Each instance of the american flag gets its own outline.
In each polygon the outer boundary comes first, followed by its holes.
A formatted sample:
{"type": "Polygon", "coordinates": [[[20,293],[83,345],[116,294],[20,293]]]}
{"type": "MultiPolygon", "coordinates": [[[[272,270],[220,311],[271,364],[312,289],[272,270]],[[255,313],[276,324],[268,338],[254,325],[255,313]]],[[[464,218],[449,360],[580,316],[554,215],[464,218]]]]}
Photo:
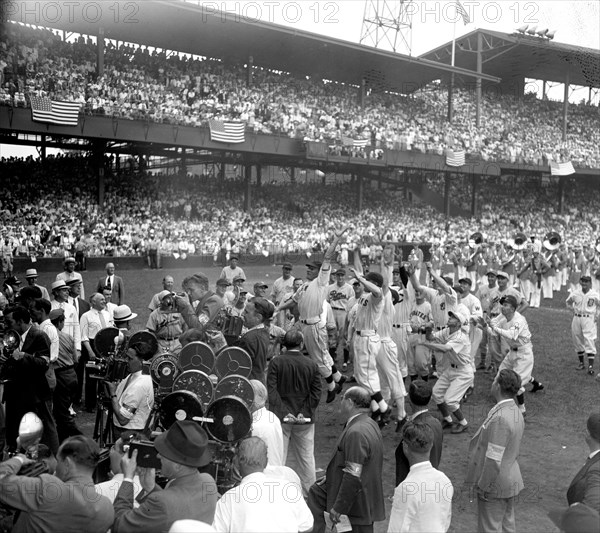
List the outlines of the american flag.
{"type": "Polygon", "coordinates": [[[348,136],[343,135],[342,138],[342,145],[345,146],[349,146],[362,148],[366,147],[369,143],[370,142],[366,139],[354,139],[348,136]]]}
{"type": "Polygon", "coordinates": [[[462,17],[464,24],[465,25],[469,24],[471,21],[468,13],[460,2],[461,1],[457,0],[455,6],[457,14],[458,14],[462,17]]]}
{"type": "Polygon", "coordinates": [[[47,97],[30,96],[31,107],[32,111],[32,120],[42,122],[68,126],[77,126],[78,122],[78,116],[82,103],[74,102],[54,101],[47,97]]]}
{"type": "Polygon", "coordinates": [[[575,170],[571,162],[560,163],[552,161],[550,163],[550,169],[551,175],[556,176],[566,176],[574,174],[575,170]]]}
{"type": "Polygon", "coordinates": [[[461,150],[455,150],[457,151],[449,150],[446,151],[446,164],[449,166],[457,167],[465,165],[465,152],[462,148],[461,150]]]}
{"type": "Polygon", "coordinates": [[[241,122],[224,121],[216,120],[210,120],[209,123],[211,141],[227,143],[243,143],[245,140],[245,123],[241,122]]]}

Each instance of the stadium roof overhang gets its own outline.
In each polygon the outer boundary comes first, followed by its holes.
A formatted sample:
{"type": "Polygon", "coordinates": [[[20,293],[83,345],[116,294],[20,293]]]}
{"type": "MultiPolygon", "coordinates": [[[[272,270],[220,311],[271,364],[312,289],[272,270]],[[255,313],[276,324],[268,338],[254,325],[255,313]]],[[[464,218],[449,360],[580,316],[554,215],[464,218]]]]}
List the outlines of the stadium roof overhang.
{"type": "MultiPolygon", "coordinates": [[[[503,80],[517,77],[543,80],[553,82],[564,83],[567,77],[570,84],[587,87],[600,88],[600,50],[591,49],[557,42],[544,38],[520,34],[507,34],[490,30],[476,30],[456,39],[455,58],[455,65],[468,70],[477,70],[477,60],[478,40],[481,36],[482,68],[483,72],[502,78],[503,80]]],[[[451,64],[452,41],[421,55],[422,59],[451,64]]]]}
{"type": "MultiPolygon", "coordinates": [[[[45,8],[43,2],[22,0],[11,2],[8,12],[9,20],[89,35],[98,35],[99,29],[103,29],[105,38],[194,54],[240,64],[247,63],[251,55],[255,66],[293,73],[297,76],[312,76],[360,86],[364,79],[385,89],[408,94],[436,79],[448,77],[452,71],[471,80],[477,76],[473,71],[422,57],[412,57],[266,22],[254,21],[238,16],[244,13],[229,13],[217,11],[212,7],[218,4],[209,2],[199,5],[176,0],[148,0],[141,2],[48,2],[45,8]]],[[[500,82],[499,77],[485,73],[481,75],[483,81],[500,82]]]]}

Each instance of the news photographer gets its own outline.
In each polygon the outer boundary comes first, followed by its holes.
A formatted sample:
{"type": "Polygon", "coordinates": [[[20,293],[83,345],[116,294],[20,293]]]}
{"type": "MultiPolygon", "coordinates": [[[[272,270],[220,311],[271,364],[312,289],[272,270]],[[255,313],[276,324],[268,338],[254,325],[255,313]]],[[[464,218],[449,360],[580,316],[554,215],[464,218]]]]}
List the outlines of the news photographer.
{"type": "Polygon", "coordinates": [[[58,439],[55,422],[51,413],[51,401],[52,395],[46,375],[50,362],[50,342],[46,334],[41,331],[38,325],[32,324],[30,312],[22,306],[7,308],[4,313],[7,330],[14,330],[20,337],[19,345],[10,353],[4,353],[2,358],[4,362],[0,368],[0,378],[6,380],[4,394],[6,413],[6,439],[9,449],[15,449],[19,422],[26,412],[35,412],[43,422],[44,432],[42,440],[55,454],[58,450],[58,439]]]}
{"type": "Polygon", "coordinates": [[[64,441],[58,450],[56,471],[54,475],[44,473],[35,477],[18,475],[23,466],[35,463],[32,459],[20,454],[0,464],[0,502],[20,511],[12,529],[13,533],[37,531],[64,533],[70,532],[77,533],[84,531],[91,533],[105,533],[113,521],[114,513],[109,500],[95,492],[92,476],[100,455],[100,449],[92,439],[84,436],[73,436],[64,441]]]}
{"type": "Polygon", "coordinates": [[[151,348],[148,344],[139,342],[129,346],[126,353],[128,364],[129,375],[118,383],[114,382],[105,382],[113,413],[113,421],[116,433],[119,434],[125,431],[142,431],[145,427],[148,418],[154,404],[154,391],[151,377],[143,372],[144,361],[149,361],[153,355],[151,348]]]}
{"type": "Polygon", "coordinates": [[[143,491],[137,499],[141,505],[134,510],[134,486],[132,481],[137,468],[138,449],[134,450],[131,457],[127,455],[122,458],[121,466],[124,478],[114,503],[115,519],[112,528],[113,533],[147,533],[168,531],[175,521],[183,519],[198,520],[209,524],[213,521],[218,495],[216,483],[209,474],[199,473],[198,468],[207,465],[211,459],[207,435],[198,423],[187,420],[175,422],[168,430],[157,437],[154,443],[161,465],[161,474],[170,480],[168,485],[163,489],[155,483],[155,468],[139,468],[143,491]]]}

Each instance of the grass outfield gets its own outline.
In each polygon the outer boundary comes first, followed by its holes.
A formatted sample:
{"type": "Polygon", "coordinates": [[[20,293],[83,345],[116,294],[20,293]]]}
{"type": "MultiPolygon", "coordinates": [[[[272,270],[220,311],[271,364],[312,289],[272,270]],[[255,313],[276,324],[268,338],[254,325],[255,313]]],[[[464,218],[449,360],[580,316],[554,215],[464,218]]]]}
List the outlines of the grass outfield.
{"type": "MultiPolygon", "coordinates": [[[[566,507],[566,491],[572,478],[584,462],[588,452],[584,439],[586,418],[591,411],[598,408],[599,382],[584,372],[576,370],[577,361],[570,339],[571,314],[563,307],[567,292],[563,290],[551,301],[543,301],[541,309],[525,311],[532,334],[535,358],[534,376],[546,386],[545,390],[535,394],[525,393],[527,410],[526,425],[519,461],[526,488],[520,495],[516,507],[517,530],[521,532],[535,532],[558,531],[546,514],[552,509],[566,507]]],[[[492,377],[478,371],[475,381],[475,392],[462,407],[469,424],[469,431],[459,435],[445,434],[440,468],[452,481],[455,491],[451,532],[471,532],[476,530],[475,505],[462,487],[466,470],[468,446],[470,439],[494,403],[489,393],[492,377]]],[[[149,314],[147,307],[153,294],[161,290],[161,279],[166,273],[174,276],[178,291],[183,279],[198,269],[167,270],[116,271],[124,279],[126,303],[139,315],[135,322],[136,329],[143,329],[149,314]]],[[[318,411],[315,451],[317,467],[325,468],[341,428],[338,415],[339,400],[330,405],[325,404],[323,399],[318,411]]],[[[384,489],[386,497],[393,494],[395,477],[394,453],[398,440],[393,425],[383,429],[385,449],[384,489]]],[[[247,276],[246,287],[251,290],[255,281],[263,280],[270,286],[280,274],[280,267],[242,266],[247,276]]],[[[104,271],[87,271],[82,273],[88,298],[104,271]]],[[[82,428],[91,434],[93,427],[93,417],[82,412],[77,419],[82,428]]],[[[210,268],[202,270],[214,283],[220,272],[220,268],[210,268]]],[[[49,287],[55,275],[41,273],[39,282],[49,287]]],[[[375,532],[387,531],[387,521],[375,524],[375,532]]],[[[304,269],[296,269],[296,275],[305,276],[304,269]]],[[[391,502],[386,499],[386,507],[389,513],[391,502]]],[[[18,272],[22,280],[25,273],[18,272]]]]}

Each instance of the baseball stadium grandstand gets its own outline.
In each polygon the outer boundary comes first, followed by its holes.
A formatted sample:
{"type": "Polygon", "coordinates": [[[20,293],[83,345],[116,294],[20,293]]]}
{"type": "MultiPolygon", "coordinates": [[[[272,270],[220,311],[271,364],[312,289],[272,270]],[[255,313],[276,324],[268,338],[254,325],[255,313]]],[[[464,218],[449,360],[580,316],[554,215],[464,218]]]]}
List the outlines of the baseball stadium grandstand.
{"type": "MultiPolygon", "coordinates": [[[[474,531],[517,530],[532,532],[567,530],[569,511],[589,512],[598,532],[600,433],[597,346],[600,294],[600,50],[554,41],[554,32],[521,26],[513,34],[479,28],[419,55],[404,54],[218,11],[216,3],[179,0],[52,2],[21,0],[0,5],[0,253],[4,279],[0,291],[0,531],[31,531],[36,516],[51,513],[39,531],[147,531],[304,531],[324,532],[323,518],[371,533],[406,531],[474,531]],[[437,471],[432,510],[418,509],[418,526],[408,527],[401,482],[421,467],[437,471]],[[298,488],[298,500],[258,501],[223,497],[271,469],[267,475],[298,488]],[[38,488],[70,478],[77,491],[94,483],[93,497],[79,496],[55,512],[55,501],[32,499],[38,488]],[[565,490],[583,460],[584,438],[593,487],[565,490]],[[17,454],[28,421],[41,424],[36,446],[17,454]],[[338,497],[324,514],[316,501],[339,474],[338,497]],[[59,461],[52,479],[49,457],[40,476],[22,472],[45,452],[59,461]],[[37,150],[37,158],[6,155],[5,145],[37,150]],[[178,491],[193,479],[212,493],[178,491]],[[494,434],[491,420],[508,405],[510,409],[494,434]],[[588,94],[575,103],[571,87],[588,94]],[[497,523],[483,528],[486,510],[497,523]],[[554,99],[558,85],[564,88],[562,102],[554,99]],[[527,80],[540,81],[534,92],[527,80]]],[[[459,0],[447,0],[466,23],[468,16],[459,0]]]]}

